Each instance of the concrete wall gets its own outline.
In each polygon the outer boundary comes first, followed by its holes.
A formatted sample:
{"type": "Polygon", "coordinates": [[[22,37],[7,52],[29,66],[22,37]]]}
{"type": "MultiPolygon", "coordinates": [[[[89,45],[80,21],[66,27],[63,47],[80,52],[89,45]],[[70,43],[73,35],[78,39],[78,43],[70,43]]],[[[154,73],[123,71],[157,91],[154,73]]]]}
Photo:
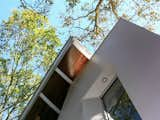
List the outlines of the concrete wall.
{"type": "Polygon", "coordinates": [[[160,53],[159,55],[160,47],[160,36],[152,33],[144,29],[123,20],[120,20],[104,42],[102,44],[89,62],[81,73],[76,79],[70,90],[61,113],[58,120],[105,120],[103,113],[104,108],[100,98],[116,77],[115,72],[116,71],[120,80],[133,103],[137,110],[140,114],[141,118],[145,120],[155,120],[159,118],[160,98],[159,92],[160,90],[160,82],[159,78],[160,72],[160,53]]]}
{"type": "Polygon", "coordinates": [[[104,92],[107,87],[108,86],[109,86],[115,77],[115,74],[113,69],[111,65],[109,64],[107,64],[107,60],[105,54],[104,55],[105,49],[105,44],[102,44],[101,46],[93,56],[90,61],[91,62],[88,62],[84,69],[76,79],[69,91],[68,95],[66,99],[60,115],[58,120],[102,120],[104,119],[103,112],[104,109],[100,98],[101,96],[104,92]],[[103,80],[104,78],[108,80],[103,80]]]}
{"type": "Polygon", "coordinates": [[[108,56],[110,60],[110,63],[114,64],[115,68],[122,83],[132,101],[140,115],[143,120],[155,120],[160,118],[159,116],[160,112],[160,93],[159,95],[160,89],[160,36],[157,35],[137,26],[126,21],[122,20],[120,20],[116,27],[108,37],[107,40],[105,52],[106,56],[108,56]]]}

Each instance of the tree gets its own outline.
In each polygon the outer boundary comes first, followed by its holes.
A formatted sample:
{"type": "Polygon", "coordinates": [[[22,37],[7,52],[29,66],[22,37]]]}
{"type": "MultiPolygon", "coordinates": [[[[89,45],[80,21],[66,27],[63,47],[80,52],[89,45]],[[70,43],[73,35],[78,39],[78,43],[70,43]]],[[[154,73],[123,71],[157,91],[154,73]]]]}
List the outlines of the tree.
{"type": "MultiPolygon", "coordinates": [[[[137,24],[151,31],[158,33],[160,33],[157,29],[158,23],[159,25],[160,15],[159,10],[160,0],[88,0],[90,1],[82,0],[65,0],[66,4],[66,10],[61,16],[60,14],[60,18],[62,18],[64,23],[63,26],[68,33],[67,36],[75,36],[81,41],[86,43],[86,42],[90,44],[96,48],[106,36],[117,22],[119,18],[123,18],[127,20],[137,24]],[[74,32],[77,31],[79,32],[74,32]]],[[[52,0],[35,0],[34,4],[33,2],[30,3],[25,0],[20,0],[21,4],[23,8],[33,9],[37,11],[48,11],[48,12],[39,12],[41,13],[45,13],[45,14],[49,12],[50,9],[49,9],[53,2],[52,0]],[[47,6],[49,7],[44,7],[47,6]]]]}
{"type": "Polygon", "coordinates": [[[51,5],[52,7],[53,1],[51,0],[37,0],[31,1],[23,0],[19,0],[20,2],[20,7],[24,9],[34,10],[35,11],[40,14],[47,15],[50,10],[51,5]]]}
{"type": "Polygon", "coordinates": [[[156,29],[159,23],[160,17],[159,9],[160,1],[158,0],[91,0],[87,1],[81,0],[66,0],[67,4],[66,12],[62,15],[64,20],[64,27],[66,27],[70,30],[70,34],[74,35],[83,41],[93,45],[95,47],[99,46],[98,45],[106,36],[113,27],[120,17],[137,24],[151,31],[157,32],[156,29]],[[79,31],[78,34],[73,31],[79,31]]]}
{"type": "Polygon", "coordinates": [[[55,32],[55,28],[50,25],[48,21],[47,17],[36,12],[32,10],[26,9],[21,10],[14,10],[11,15],[7,21],[3,21],[0,27],[0,85],[0,119],[17,119],[28,102],[31,97],[33,93],[40,83],[43,75],[49,67],[55,58],[58,53],[54,50],[61,45],[60,41],[55,32]]]}
{"type": "MultiPolygon", "coordinates": [[[[7,21],[3,21],[0,28],[0,74],[1,72],[0,81],[0,115],[2,118],[9,119],[19,114],[24,107],[39,84],[41,77],[41,73],[44,73],[55,58],[56,54],[55,48],[60,45],[60,41],[55,33],[55,29],[48,22],[47,17],[46,17],[50,9],[50,7],[53,3],[52,0],[35,0],[31,2],[24,0],[19,0],[21,5],[20,6],[22,11],[15,10],[12,15],[7,21]]],[[[83,42],[87,42],[95,47],[103,40],[109,32],[120,17],[122,17],[126,19],[142,26],[152,31],[156,28],[159,23],[160,15],[159,11],[159,7],[160,1],[158,0],[91,0],[87,1],[81,0],[66,0],[67,5],[66,10],[62,16],[64,22],[63,27],[66,27],[69,33],[68,36],[71,35],[77,36],[83,42]]]]}

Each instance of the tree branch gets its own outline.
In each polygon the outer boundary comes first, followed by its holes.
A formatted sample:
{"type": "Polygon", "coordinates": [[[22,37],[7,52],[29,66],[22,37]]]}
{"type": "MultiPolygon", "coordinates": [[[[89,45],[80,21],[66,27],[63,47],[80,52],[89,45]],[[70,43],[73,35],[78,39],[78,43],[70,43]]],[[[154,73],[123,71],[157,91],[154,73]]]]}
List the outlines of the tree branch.
{"type": "Polygon", "coordinates": [[[85,15],[77,17],[78,18],[72,18],[72,20],[77,20],[87,17],[95,12],[95,8],[94,10],[92,10],[85,15]]]}
{"type": "Polygon", "coordinates": [[[117,13],[115,4],[113,0],[109,0],[109,3],[111,7],[111,9],[116,18],[119,19],[118,13],[117,13]]]}
{"type": "Polygon", "coordinates": [[[85,15],[77,17],[78,18],[72,18],[72,20],[77,20],[88,17],[90,15],[94,13],[95,13],[94,20],[94,26],[93,31],[97,33],[99,29],[99,24],[98,26],[99,22],[98,22],[100,11],[100,6],[102,5],[103,1],[104,0],[99,0],[97,4],[95,9],[93,10],[92,10],[85,15]]]}
{"type": "Polygon", "coordinates": [[[96,6],[95,11],[95,20],[94,31],[97,32],[98,32],[98,23],[99,13],[100,7],[103,1],[104,0],[99,0],[99,1],[96,6]]]}
{"type": "MultiPolygon", "coordinates": [[[[1,113],[7,110],[8,109],[9,109],[13,107],[19,103],[21,103],[27,100],[34,92],[34,90],[32,94],[31,92],[28,96],[27,93],[23,93],[26,95],[22,97],[24,98],[22,99],[17,98],[17,101],[11,105],[5,108],[0,110],[0,114],[1,113]],[[25,99],[25,97],[26,97],[26,98],[25,99]]],[[[31,87],[30,89],[32,89],[38,85],[40,84],[38,82],[37,84],[31,87]]]]}

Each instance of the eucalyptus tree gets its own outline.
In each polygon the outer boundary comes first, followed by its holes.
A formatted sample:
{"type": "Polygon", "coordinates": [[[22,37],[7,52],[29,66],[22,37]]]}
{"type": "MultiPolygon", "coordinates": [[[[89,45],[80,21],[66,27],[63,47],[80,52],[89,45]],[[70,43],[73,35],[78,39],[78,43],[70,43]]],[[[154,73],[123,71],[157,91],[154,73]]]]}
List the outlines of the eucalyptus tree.
{"type": "Polygon", "coordinates": [[[47,18],[47,17],[32,10],[26,9],[22,9],[20,10],[14,10],[8,20],[2,22],[0,26],[0,115],[1,119],[17,119],[26,105],[28,101],[31,97],[33,93],[40,83],[43,75],[49,67],[55,58],[57,54],[55,49],[61,45],[60,40],[56,34],[55,28],[51,26],[47,18]]]}
{"type": "Polygon", "coordinates": [[[26,0],[19,0],[20,4],[20,7],[24,9],[34,10],[35,11],[40,14],[42,14],[46,16],[47,16],[49,11],[50,11],[50,9],[53,4],[53,0],[30,0],[32,1],[26,0]]]}
{"type": "Polygon", "coordinates": [[[123,18],[134,23],[139,25],[149,30],[157,33],[160,34],[159,27],[160,21],[159,23],[160,17],[160,0],[66,0],[67,7],[65,12],[62,16],[64,22],[63,26],[69,29],[69,34],[75,35],[76,36],[81,40],[85,42],[87,42],[95,47],[103,40],[107,35],[116,23],[117,22],[119,18],[123,18]],[[76,33],[75,31],[80,31],[76,33]]]}
{"type": "MultiPolygon", "coordinates": [[[[59,15],[60,17],[59,19],[63,21],[63,25],[61,26],[65,28],[66,33],[68,32],[67,36],[75,36],[77,37],[84,42],[86,42],[90,44],[96,48],[107,35],[116,23],[117,22],[119,18],[123,18],[134,23],[144,27],[149,30],[157,33],[160,34],[160,32],[158,29],[160,18],[160,0],[62,0],[62,4],[65,4],[65,11],[62,11],[63,14],[59,15]]],[[[26,0],[19,0],[22,8],[32,9],[42,14],[47,15],[51,9],[50,9],[54,2],[56,4],[57,0],[35,0],[31,2],[30,2],[26,0]]],[[[61,32],[62,30],[58,31],[61,32]]]]}

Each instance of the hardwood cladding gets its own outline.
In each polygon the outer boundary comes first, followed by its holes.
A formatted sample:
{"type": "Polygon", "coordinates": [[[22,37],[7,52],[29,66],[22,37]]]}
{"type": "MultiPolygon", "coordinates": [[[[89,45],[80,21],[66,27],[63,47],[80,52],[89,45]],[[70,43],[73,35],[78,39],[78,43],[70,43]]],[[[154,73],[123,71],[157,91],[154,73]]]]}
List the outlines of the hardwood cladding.
{"type": "MultiPolygon", "coordinates": [[[[58,73],[54,70],[52,74],[44,88],[43,88],[41,92],[60,110],[61,110],[68,92],[70,85],[68,82],[66,82],[65,78],[61,76],[62,75],[58,73]]],[[[62,59],[58,65],[59,70],[63,72],[66,76],[72,80],[74,80],[77,76],[82,70],[85,64],[86,64],[88,60],[89,59],[85,56],[72,44],[66,52],[62,59]]],[[[45,103],[47,101],[44,101],[39,97],[36,101],[27,115],[26,120],[57,120],[58,116],[58,112],[57,114],[50,106],[45,103]]]]}
{"type": "Polygon", "coordinates": [[[79,73],[81,71],[88,60],[76,47],[72,45],[65,55],[64,58],[63,58],[58,66],[70,79],[74,80],[74,79],[79,73]]]}

